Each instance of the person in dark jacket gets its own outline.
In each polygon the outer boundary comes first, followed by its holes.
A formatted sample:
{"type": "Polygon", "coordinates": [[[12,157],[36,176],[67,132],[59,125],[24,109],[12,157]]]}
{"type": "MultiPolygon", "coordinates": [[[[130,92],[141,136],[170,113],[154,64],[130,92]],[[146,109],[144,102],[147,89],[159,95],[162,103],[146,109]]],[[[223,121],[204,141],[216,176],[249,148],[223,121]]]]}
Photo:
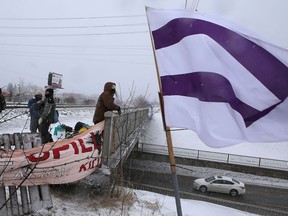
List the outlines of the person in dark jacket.
{"type": "Polygon", "coordinates": [[[0,113],[4,110],[6,109],[6,101],[4,95],[2,94],[2,90],[0,87],[0,113]]]}
{"type": "Polygon", "coordinates": [[[56,107],[54,100],[54,90],[51,88],[49,88],[45,90],[45,92],[44,109],[38,121],[38,122],[40,126],[40,132],[43,145],[44,144],[48,142],[53,142],[52,136],[49,131],[49,128],[53,120],[56,107]]]}
{"type": "Polygon", "coordinates": [[[38,89],[35,93],[34,97],[28,101],[28,106],[30,114],[30,129],[31,133],[36,133],[38,128],[38,132],[40,132],[38,121],[42,113],[44,106],[44,102],[42,99],[42,92],[39,90],[38,89]]]}
{"type": "Polygon", "coordinates": [[[116,84],[112,82],[107,82],[104,86],[104,91],[99,97],[96,106],[95,112],[93,118],[93,123],[96,124],[104,120],[104,113],[108,111],[112,111],[114,110],[118,111],[118,114],[121,114],[121,110],[120,106],[116,105],[114,102],[114,96],[116,92],[116,84]]]}

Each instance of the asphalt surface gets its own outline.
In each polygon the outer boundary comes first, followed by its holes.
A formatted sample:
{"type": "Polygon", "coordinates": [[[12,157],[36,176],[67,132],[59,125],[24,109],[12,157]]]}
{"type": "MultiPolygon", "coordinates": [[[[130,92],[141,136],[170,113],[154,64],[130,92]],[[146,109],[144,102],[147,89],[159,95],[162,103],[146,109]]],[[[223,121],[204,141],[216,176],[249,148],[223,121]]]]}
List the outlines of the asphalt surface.
{"type": "MultiPolygon", "coordinates": [[[[196,177],[188,176],[184,176],[178,175],[178,183],[180,192],[191,194],[190,198],[194,196],[194,197],[201,196],[203,200],[215,203],[220,203],[216,200],[221,200],[221,203],[231,202],[242,203],[238,206],[243,206],[242,210],[248,210],[241,204],[246,204],[255,208],[259,207],[260,208],[275,210],[280,212],[283,214],[278,214],[266,213],[264,212],[260,215],[284,215],[288,214],[288,189],[261,186],[245,184],[246,188],[246,193],[242,195],[236,197],[232,197],[228,194],[212,193],[213,192],[202,193],[193,189],[193,182],[196,177]]],[[[170,173],[160,173],[148,171],[141,170],[141,166],[136,169],[135,168],[125,168],[125,180],[132,182],[139,185],[150,185],[156,187],[173,190],[172,178],[170,173]]]]}

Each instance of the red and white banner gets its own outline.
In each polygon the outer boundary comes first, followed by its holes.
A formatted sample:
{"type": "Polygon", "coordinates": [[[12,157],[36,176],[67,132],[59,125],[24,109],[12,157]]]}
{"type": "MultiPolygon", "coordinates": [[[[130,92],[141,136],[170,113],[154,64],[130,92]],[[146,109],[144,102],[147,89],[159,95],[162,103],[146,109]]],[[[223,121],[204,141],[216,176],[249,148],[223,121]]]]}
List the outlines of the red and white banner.
{"type": "Polygon", "coordinates": [[[72,138],[52,143],[48,143],[40,147],[24,150],[16,150],[0,149],[0,186],[9,186],[22,184],[24,186],[50,184],[59,184],[73,182],[81,179],[89,175],[97,169],[101,163],[101,144],[97,138],[101,137],[102,142],[102,132],[104,128],[104,121],[95,125],[88,130],[72,138]]]}

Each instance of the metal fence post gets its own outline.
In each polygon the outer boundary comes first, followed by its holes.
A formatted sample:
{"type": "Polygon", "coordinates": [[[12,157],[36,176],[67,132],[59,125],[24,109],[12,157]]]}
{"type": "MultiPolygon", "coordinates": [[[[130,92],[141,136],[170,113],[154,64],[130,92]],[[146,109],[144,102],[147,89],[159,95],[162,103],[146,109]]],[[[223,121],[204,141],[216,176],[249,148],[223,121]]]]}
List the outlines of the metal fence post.
{"type": "MultiPolygon", "coordinates": [[[[18,198],[16,191],[16,186],[9,186],[9,191],[10,201],[12,213],[12,215],[19,215],[20,211],[19,213],[18,198]]],[[[9,135],[11,134],[3,134],[2,136],[4,143],[4,147],[7,149],[11,149],[13,142],[12,136],[9,135]]]]}
{"type": "MultiPolygon", "coordinates": [[[[36,186],[29,186],[28,189],[30,201],[31,211],[34,212],[41,209],[42,207],[42,205],[39,191],[38,186],[34,185],[36,186]]],[[[22,137],[23,147],[25,149],[29,149],[33,148],[32,142],[33,142],[32,136],[33,136],[32,134],[28,133],[22,133],[22,137]]],[[[40,139],[38,139],[41,145],[41,139],[39,135],[38,134],[39,138],[40,139]]]]}
{"type": "MultiPolygon", "coordinates": [[[[38,187],[42,200],[42,207],[46,209],[52,208],[53,206],[53,204],[52,197],[51,197],[49,185],[41,185],[38,187]]],[[[39,134],[33,134],[31,138],[33,142],[33,146],[34,148],[43,145],[40,137],[39,134]]]]}
{"type": "MultiPolygon", "coordinates": [[[[24,215],[32,212],[29,206],[29,200],[28,191],[28,187],[24,186],[21,186],[20,189],[21,197],[22,207],[22,211],[24,215]]],[[[16,133],[12,136],[14,136],[15,148],[17,149],[21,149],[22,144],[23,146],[21,134],[20,133],[16,133]]]]}
{"type": "Polygon", "coordinates": [[[114,113],[109,111],[104,113],[105,120],[104,129],[104,130],[103,149],[102,147],[103,151],[102,156],[103,160],[103,164],[107,165],[110,155],[110,149],[113,137],[113,119],[114,113]]]}

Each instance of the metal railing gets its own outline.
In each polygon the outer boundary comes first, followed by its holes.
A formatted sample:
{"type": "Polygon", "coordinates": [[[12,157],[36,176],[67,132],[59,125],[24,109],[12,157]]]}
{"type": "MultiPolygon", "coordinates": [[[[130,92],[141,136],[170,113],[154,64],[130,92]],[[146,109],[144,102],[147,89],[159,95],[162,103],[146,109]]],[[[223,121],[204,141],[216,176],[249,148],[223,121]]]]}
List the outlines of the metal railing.
{"type": "MultiPolygon", "coordinates": [[[[271,169],[279,170],[288,171],[288,161],[282,160],[271,159],[258,157],[247,156],[232,154],[198,150],[194,149],[188,149],[184,148],[174,147],[174,153],[176,157],[188,158],[189,159],[194,159],[210,161],[226,163],[230,164],[243,165],[247,166],[264,168],[271,169]]],[[[167,146],[163,145],[159,145],[146,143],[139,143],[138,147],[138,151],[139,151],[164,155],[168,155],[168,150],[167,146]]]]}
{"type": "MultiPolygon", "coordinates": [[[[27,108],[28,110],[28,102],[7,102],[6,105],[6,109],[12,109],[27,108]]],[[[59,108],[73,108],[90,107],[95,107],[95,105],[76,104],[60,104],[56,103],[56,107],[59,108]]]]}
{"type": "Polygon", "coordinates": [[[116,160],[121,160],[128,156],[130,152],[134,146],[136,141],[138,142],[140,136],[131,136],[138,131],[139,127],[143,124],[148,117],[148,113],[149,109],[144,109],[128,110],[123,114],[118,116],[111,112],[106,112],[105,115],[104,138],[103,151],[103,163],[108,165],[109,160],[111,161],[113,155],[115,157],[112,159],[119,158],[116,160]]]}

